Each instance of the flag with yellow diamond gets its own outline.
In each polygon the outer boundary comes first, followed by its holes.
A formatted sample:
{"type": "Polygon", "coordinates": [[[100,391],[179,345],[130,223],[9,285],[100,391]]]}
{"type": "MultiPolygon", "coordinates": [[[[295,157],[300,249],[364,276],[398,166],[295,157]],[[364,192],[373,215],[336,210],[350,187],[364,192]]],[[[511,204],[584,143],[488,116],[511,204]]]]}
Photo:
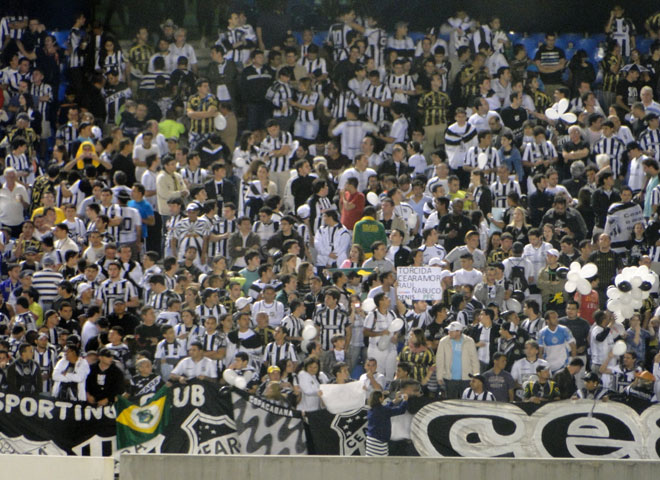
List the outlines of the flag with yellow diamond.
{"type": "Polygon", "coordinates": [[[157,436],[167,426],[169,419],[170,398],[169,397],[170,389],[164,386],[155,393],[148,404],[141,406],[132,403],[121,395],[115,404],[117,433],[117,445],[119,449],[141,444],[157,436]]]}

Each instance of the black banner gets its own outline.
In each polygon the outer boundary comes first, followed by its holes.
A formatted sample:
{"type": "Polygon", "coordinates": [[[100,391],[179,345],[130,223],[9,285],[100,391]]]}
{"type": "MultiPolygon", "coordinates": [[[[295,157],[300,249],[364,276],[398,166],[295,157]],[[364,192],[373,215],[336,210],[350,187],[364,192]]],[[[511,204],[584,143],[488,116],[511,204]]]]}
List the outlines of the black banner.
{"type": "MultiPolygon", "coordinates": [[[[123,452],[209,454],[217,455],[247,453],[288,454],[363,455],[367,421],[366,408],[334,415],[324,410],[305,414],[308,437],[304,435],[302,414],[287,407],[212,384],[196,381],[186,385],[177,385],[172,388],[170,422],[162,434],[140,445],[117,451],[114,407],[93,407],[84,403],[57,401],[47,398],[0,393],[0,454],[23,454],[97,456],[117,456],[123,452]]],[[[410,437],[420,455],[425,456],[660,459],[660,406],[655,405],[639,413],[621,402],[557,401],[534,410],[530,404],[520,406],[493,402],[459,401],[434,402],[419,409],[409,409],[413,416],[410,437]]]]}

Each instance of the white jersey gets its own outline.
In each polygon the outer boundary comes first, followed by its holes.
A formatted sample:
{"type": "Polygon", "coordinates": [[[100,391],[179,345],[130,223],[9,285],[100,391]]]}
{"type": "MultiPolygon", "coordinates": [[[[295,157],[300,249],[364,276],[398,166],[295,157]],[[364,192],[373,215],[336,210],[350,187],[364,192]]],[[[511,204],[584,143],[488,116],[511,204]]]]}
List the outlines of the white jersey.
{"type": "Polygon", "coordinates": [[[172,371],[171,373],[176,375],[183,376],[187,379],[192,379],[201,376],[212,378],[217,378],[217,362],[205,357],[202,358],[199,362],[195,362],[191,357],[186,357],[180,361],[172,371]]]}

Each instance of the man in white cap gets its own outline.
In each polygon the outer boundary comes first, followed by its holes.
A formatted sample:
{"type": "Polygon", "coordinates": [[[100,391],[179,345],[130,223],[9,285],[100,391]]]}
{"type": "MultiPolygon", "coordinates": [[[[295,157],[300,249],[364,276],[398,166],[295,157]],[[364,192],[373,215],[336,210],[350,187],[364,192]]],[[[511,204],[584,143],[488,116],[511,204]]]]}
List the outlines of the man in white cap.
{"type": "Polygon", "coordinates": [[[563,266],[558,263],[559,255],[559,251],[553,248],[547,251],[546,258],[546,266],[541,269],[537,281],[537,286],[541,292],[544,309],[554,309],[561,317],[565,312],[565,300],[563,296],[564,286],[566,282],[566,278],[561,278],[558,269],[563,266]]]}
{"type": "Polygon", "coordinates": [[[447,398],[459,398],[464,390],[469,386],[469,374],[481,371],[474,339],[462,333],[464,326],[459,322],[454,321],[448,325],[448,334],[439,341],[436,357],[436,374],[439,384],[444,386],[447,398]]]}

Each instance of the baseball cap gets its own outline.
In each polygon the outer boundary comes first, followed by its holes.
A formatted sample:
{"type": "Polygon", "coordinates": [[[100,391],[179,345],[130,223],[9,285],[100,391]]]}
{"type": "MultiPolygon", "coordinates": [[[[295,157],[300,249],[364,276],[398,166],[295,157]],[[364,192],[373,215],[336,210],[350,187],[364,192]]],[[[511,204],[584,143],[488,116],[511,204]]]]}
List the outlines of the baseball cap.
{"type": "Polygon", "coordinates": [[[54,260],[50,257],[44,257],[42,260],[42,265],[45,266],[52,266],[55,264],[54,260]]]}
{"type": "Polygon", "coordinates": [[[325,157],[321,156],[317,156],[313,158],[313,164],[315,165],[318,163],[323,163],[327,168],[327,160],[325,157]]]}
{"type": "Polygon", "coordinates": [[[21,279],[25,278],[29,276],[31,277],[32,276],[34,272],[33,272],[30,270],[24,270],[20,272],[19,277],[21,279]]]}
{"type": "Polygon", "coordinates": [[[550,255],[554,256],[558,258],[559,257],[559,253],[558,250],[553,248],[547,251],[547,254],[550,255]]]}
{"type": "Polygon", "coordinates": [[[464,327],[461,323],[457,321],[454,321],[450,323],[447,329],[449,332],[456,331],[463,331],[464,327]]]}
{"type": "Polygon", "coordinates": [[[432,257],[429,262],[429,266],[440,266],[443,264],[443,260],[439,257],[432,257]]]}
{"type": "Polygon", "coordinates": [[[186,211],[192,211],[199,210],[199,208],[200,208],[198,204],[193,202],[194,203],[189,203],[186,208],[186,211]]]}
{"type": "Polygon", "coordinates": [[[117,196],[118,199],[124,199],[128,200],[131,198],[130,194],[126,191],[122,189],[118,191],[117,196]]]}
{"type": "Polygon", "coordinates": [[[114,356],[110,350],[111,349],[106,348],[103,348],[98,351],[98,356],[112,357],[114,356]]]}
{"type": "Polygon", "coordinates": [[[479,380],[485,385],[486,383],[486,378],[482,375],[479,373],[475,373],[477,374],[468,374],[470,378],[473,378],[479,380]]]}
{"type": "Polygon", "coordinates": [[[252,299],[247,297],[242,297],[238,299],[237,299],[235,303],[238,310],[242,310],[244,308],[248,305],[252,303],[252,299]]]}
{"type": "Polygon", "coordinates": [[[281,370],[278,366],[274,365],[273,365],[269,367],[268,366],[267,373],[271,373],[277,371],[277,372],[281,372],[281,370]]]}
{"type": "Polygon", "coordinates": [[[37,338],[39,340],[44,338],[47,339],[49,338],[47,334],[42,332],[42,333],[39,334],[37,338]]]}
{"type": "Polygon", "coordinates": [[[34,247],[28,247],[25,251],[25,253],[30,253],[34,254],[38,253],[38,249],[34,247]]]}
{"type": "Polygon", "coordinates": [[[296,212],[299,218],[304,219],[309,218],[311,213],[309,205],[305,204],[298,207],[297,212],[296,212]]]}

